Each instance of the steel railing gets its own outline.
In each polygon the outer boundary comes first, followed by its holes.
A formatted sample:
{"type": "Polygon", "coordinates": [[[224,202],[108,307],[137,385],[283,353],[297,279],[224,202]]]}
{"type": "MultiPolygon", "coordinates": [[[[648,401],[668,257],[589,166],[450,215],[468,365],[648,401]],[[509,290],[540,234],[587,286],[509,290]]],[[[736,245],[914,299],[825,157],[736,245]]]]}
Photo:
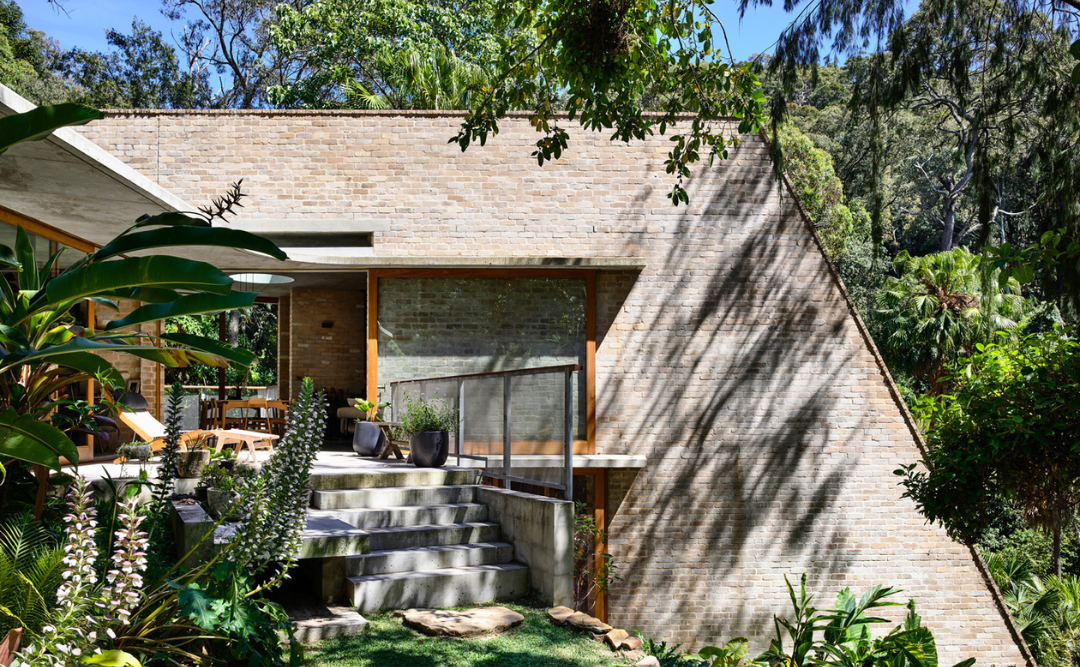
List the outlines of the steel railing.
{"type": "MultiPolygon", "coordinates": [[[[456,408],[458,421],[454,439],[459,466],[462,459],[479,460],[484,462],[483,476],[488,478],[533,485],[562,491],[566,499],[573,498],[573,460],[575,404],[574,399],[574,373],[582,370],[582,366],[575,364],[456,375],[390,382],[391,421],[399,421],[399,407],[407,396],[438,398],[456,408]],[[514,462],[514,398],[513,383],[516,378],[545,375],[562,376],[562,465],[558,481],[543,479],[538,475],[514,474],[515,470],[538,470],[514,462]],[[470,426],[470,403],[466,400],[467,390],[474,385],[491,382],[498,379],[502,380],[502,452],[500,457],[465,452],[467,431],[470,426]],[[445,388],[456,387],[454,399],[438,395],[438,387],[445,388]]],[[[549,414],[557,414],[559,405],[549,405],[549,414]]],[[[545,410],[544,404],[532,404],[532,410],[545,410]]],[[[473,414],[475,421],[482,421],[482,417],[473,414]]]]}

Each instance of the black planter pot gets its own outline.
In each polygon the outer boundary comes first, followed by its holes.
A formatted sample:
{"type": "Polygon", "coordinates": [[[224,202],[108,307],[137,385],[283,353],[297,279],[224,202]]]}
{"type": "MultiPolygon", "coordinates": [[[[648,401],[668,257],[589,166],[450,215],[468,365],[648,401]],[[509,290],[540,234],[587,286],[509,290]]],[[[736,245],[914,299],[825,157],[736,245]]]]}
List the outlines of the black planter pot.
{"type": "Polygon", "coordinates": [[[378,456],[386,446],[386,437],[381,428],[370,422],[356,422],[353,437],[352,445],[354,452],[362,456],[378,456]]]}
{"type": "Polygon", "coordinates": [[[449,453],[449,435],[447,431],[429,431],[410,435],[410,455],[415,467],[439,467],[445,464],[449,453]]]}
{"type": "Polygon", "coordinates": [[[206,503],[208,499],[208,493],[207,495],[208,487],[206,486],[198,486],[194,488],[194,492],[193,494],[196,501],[202,503],[206,503]]]}

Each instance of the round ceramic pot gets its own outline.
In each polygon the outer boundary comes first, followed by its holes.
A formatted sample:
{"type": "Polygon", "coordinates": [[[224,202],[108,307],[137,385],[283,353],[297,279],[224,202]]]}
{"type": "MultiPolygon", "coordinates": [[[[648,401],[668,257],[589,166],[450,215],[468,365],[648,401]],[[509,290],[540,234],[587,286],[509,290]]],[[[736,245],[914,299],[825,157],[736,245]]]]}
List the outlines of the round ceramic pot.
{"type": "Polygon", "coordinates": [[[224,517],[228,519],[234,519],[238,518],[238,502],[240,498],[240,492],[231,490],[207,489],[207,503],[211,516],[217,519],[224,517]]]}
{"type": "Polygon", "coordinates": [[[355,423],[352,445],[354,452],[362,456],[378,456],[386,446],[386,439],[382,429],[377,426],[373,423],[364,421],[360,421],[355,423]]]}
{"type": "Polygon", "coordinates": [[[150,444],[143,444],[139,445],[129,444],[123,446],[122,450],[129,460],[145,460],[150,458],[152,454],[152,448],[150,444]]]}
{"type": "Polygon", "coordinates": [[[207,450],[177,452],[177,473],[180,478],[196,478],[200,477],[202,469],[209,462],[210,452],[207,450]]]}
{"type": "Polygon", "coordinates": [[[439,467],[445,464],[449,453],[449,435],[447,431],[429,431],[410,435],[410,454],[415,467],[439,467]]]}

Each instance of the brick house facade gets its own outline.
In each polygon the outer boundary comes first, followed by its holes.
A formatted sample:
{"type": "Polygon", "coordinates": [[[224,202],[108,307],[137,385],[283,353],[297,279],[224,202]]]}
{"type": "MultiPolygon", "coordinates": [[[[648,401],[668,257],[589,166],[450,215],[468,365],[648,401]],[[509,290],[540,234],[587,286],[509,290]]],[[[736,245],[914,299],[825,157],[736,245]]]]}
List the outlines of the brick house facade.
{"type": "MultiPolygon", "coordinates": [[[[758,652],[772,634],[771,616],[790,611],[783,578],[807,573],[819,604],[829,604],[839,589],[884,583],[904,589],[937,637],[943,665],[974,655],[982,665],[1030,664],[978,555],[927,524],[898,488],[894,469],[919,457],[919,439],[878,354],[789,190],[782,197],[762,138],[749,135],[729,159],[710,169],[699,167],[688,184],[690,205],[675,208],[665,196],[672,184],[662,165],[669,143],[662,137],[627,145],[578,130],[561,160],[539,169],[530,155],[537,136],[523,117],[505,121],[498,136],[464,153],[447,141],[461,121],[455,114],[430,112],[118,111],[78,132],[188,202],[203,203],[241,176],[248,195],[242,226],[257,230],[259,219],[297,219],[297,226],[316,229],[320,218],[379,220],[384,227],[373,236],[373,257],[638,258],[644,268],[599,270],[596,275],[596,454],[645,454],[648,465],[641,471],[610,473],[607,486],[610,547],[623,578],[610,591],[609,622],[691,648],[745,634],[758,652]]],[[[332,300],[337,319],[363,320],[363,287],[350,293],[294,293],[281,317],[289,322],[282,379],[315,373],[338,374],[332,382],[358,382],[364,363],[362,328],[342,327],[340,336],[316,353],[305,347],[320,331],[320,305],[332,300]]]]}

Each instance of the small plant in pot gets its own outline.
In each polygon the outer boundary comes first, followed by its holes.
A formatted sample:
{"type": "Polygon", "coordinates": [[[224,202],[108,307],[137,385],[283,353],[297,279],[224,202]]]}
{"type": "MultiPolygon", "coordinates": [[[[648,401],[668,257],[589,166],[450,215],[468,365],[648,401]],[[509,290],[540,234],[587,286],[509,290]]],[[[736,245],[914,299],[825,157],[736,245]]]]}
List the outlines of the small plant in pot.
{"type": "Polygon", "coordinates": [[[221,466],[228,470],[232,469],[236,463],[237,457],[234,449],[223,447],[222,449],[215,451],[210,454],[209,461],[212,464],[221,466]]]}
{"type": "Polygon", "coordinates": [[[177,477],[193,479],[200,477],[202,469],[209,462],[211,453],[207,448],[210,441],[209,436],[204,435],[186,442],[186,451],[177,452],[177,477]]]}
{"type": "Polygon", "coordinates": [[[411,459],[416,467],[439,467],[445,464],[450,448],[449,432],[457,429],[458,415],[457,411],[440,398],[435,398],[429,401],[411,397],[407,397],[401,428],[409,437],[411,459]]]}
{"type": "Polygon", "coordinates": [[[385,402],[380,404],[374,401],[368,401],[361,399],[353,399],[353,405],[364,413],[363,417],[358,418],[354,428],[352,445],[354,452],[362,456],[379,456],[387,445],[385,435],[380,427],[376,426],[374,422],[382,421],[378,413],[390,404],[385,402]]]}
{"type": "Polygon", "coordinates": [[[239,501],[245,489],[256,477],[257,471],[255,467],[244,465],[235,465],[228,469],[219,464],[205,466],[202,472],[202,486],[206,487],[206,503],[209,514],[215,518],[224,517],[228,520],[239,520],[240,510],[239,501]]]}

